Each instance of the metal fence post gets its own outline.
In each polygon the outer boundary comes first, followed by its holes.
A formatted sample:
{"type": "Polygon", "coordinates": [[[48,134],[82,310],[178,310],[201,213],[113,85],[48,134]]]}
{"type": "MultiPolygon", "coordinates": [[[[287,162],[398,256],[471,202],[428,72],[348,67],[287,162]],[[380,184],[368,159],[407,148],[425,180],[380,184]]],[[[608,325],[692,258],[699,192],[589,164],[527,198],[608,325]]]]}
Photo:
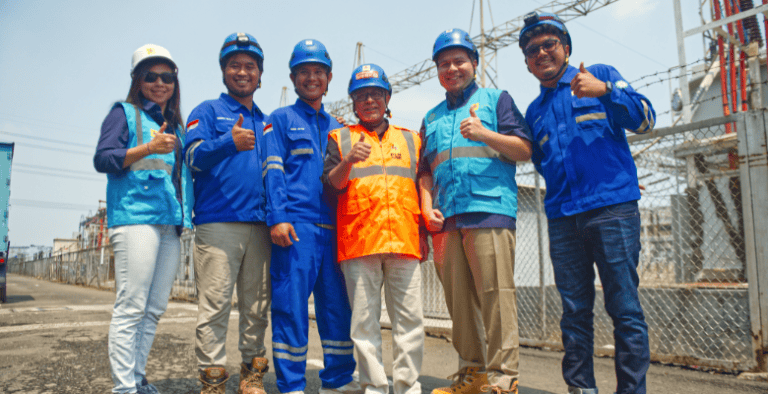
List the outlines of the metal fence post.
{"type": "Polygon", "coordinates": [[[745,246],[746,252],[751,334],[758,371],[768,371],[768,244],[768,199],[768,151],[765,145],[768,141],[764,113],[760,110],[753,110],[745,114],[740,120],[738,139],[741,183],[744,214],[745,246]]]}
{"type": "Polygon", "coordinates": [[[540,185],[540,177],[537,171],[534,171],[534,181],[536,205],[536,212],[538,247],[539,277],[540,299],[540,324],[541,334],[540,339],[543,340],[547,337],[546,316],[547,318],[546,303],[545,272],[544,261],[543,239],[542,216],[543,209],[542,206],[542,199],[540,185]]]}

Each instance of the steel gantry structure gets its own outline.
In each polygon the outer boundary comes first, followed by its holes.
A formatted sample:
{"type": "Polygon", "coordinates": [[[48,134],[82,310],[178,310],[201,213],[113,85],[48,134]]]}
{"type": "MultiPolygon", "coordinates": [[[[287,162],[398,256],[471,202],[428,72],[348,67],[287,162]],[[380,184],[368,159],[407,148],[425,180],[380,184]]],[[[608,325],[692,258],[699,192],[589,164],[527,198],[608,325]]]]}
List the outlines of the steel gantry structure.
{"type": "MultiPolygon", "coordinates": [[[[523,15],[496,26],[473,37],[472,40],[481,52],[483,57],[480,62],[483,70],[481,71],[494,87],[496,87],[495,70],[488,66],[495,57],[498,50],[519,42],[519,33],[524,25],[524,15],[523,15]],[[493,75],[489,75],[488,70],[493,71],[493,75]]],[[[577,18],[616,2],[620,0],[554,0],[534,10],[537,11],[554,13],[566,22],[577,18]]],[[[389,80],[392,85],[393,93],[397,93],[422,83],[437,76],[437,71],[434,63],[430,57],[404,70],[390,76],[389,80]]],[[[350,119],[352,114],[352,101],[348,98],[326,104],[326,109],[330,114],[350,119]]]]}

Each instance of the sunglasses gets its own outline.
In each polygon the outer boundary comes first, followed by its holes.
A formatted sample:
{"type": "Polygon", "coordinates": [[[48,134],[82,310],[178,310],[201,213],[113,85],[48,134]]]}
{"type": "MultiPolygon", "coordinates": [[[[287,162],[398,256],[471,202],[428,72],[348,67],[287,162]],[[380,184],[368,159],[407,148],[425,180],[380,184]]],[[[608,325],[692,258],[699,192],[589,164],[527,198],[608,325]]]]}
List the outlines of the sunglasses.
{"type": "Polygon", "coordinates": [[[385,92],[381,90],[375,90],[368,92],[356,92],[349,94],[353,101],[359,102],[366,101],[370,96],[374,100],[379,100],[385,98],[385,92]]]}
{"type": "Polygon", "coordinates": [[[524,55],[528,58],[533,58],[539,54],[541,49],[548,53],[553,51],[561,41],[554,39],[550,39],[545,41],[539,45],[531,45],[525,48],[524,55]]]}
{"type": "Polygon", "coordinates": [[[148,71],[144,76],[144,82],[153,83],[159,78],[161,79],[163,83],[168,84],[173,84],[176,80],[176,74],[172,72],[154,73],[156,72],[148,71]]]}

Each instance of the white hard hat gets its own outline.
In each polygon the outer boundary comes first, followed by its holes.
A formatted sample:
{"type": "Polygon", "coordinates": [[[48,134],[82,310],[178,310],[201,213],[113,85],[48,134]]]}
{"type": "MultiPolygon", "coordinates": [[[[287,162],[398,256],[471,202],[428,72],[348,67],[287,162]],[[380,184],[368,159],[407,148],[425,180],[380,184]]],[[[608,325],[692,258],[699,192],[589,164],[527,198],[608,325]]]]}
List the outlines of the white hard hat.
{"type": "Polygon", "coordinates": [[[178,70],[176,65],[171,56],[170,52],[166,49],[160,46],[152,44],[147,44],[137,49],[133,54],[132,59],[131,76],[133,74],[139,64],[146,60],[154,58],[161,58],[170,62],[174,69],[174,72],[178,70]]]}

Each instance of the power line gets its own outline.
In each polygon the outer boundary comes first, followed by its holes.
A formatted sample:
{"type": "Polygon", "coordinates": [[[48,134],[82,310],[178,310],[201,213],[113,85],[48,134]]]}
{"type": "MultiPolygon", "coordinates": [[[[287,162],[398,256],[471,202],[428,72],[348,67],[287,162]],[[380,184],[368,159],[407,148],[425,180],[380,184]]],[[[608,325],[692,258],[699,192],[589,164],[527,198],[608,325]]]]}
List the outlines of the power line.
{"type": "Polygon", "coordinates": [[[11,207],[18,206],[37,208],[57,209],[66,210],[75,210],[80,211],[89,210],[93,210],[96,208],[92,205],[76,204],[63,203],[57,202],[36,200],[18,199],[10,199],[10,203],[11,207]]]}
{"type": "Polygon", "coordinates": [[[33,165],[22,163],[13,162],[13,166],[14,168],[18,166],[30,168],[46,170],[64,172],[79,174],[92,175],[97,175],[97,173],[93,171],[79,171],[68,169],[59,168],[43,166],[33,165]]]}
{"type": "Polygon", "coordinates": [[[53,174],[44,172],[33,171],[22,169],[15,169],[14,172],[19,172],[32,174],[37,175],[54,177],[59,178],[77,179],[82,180],[86,180],[96,182],[100,182],[102,183],[106,181],[106,178],[101,179],[91,178],[76,176],[57,174],[53,174]]]}
{"type": "Polygon", "coordinates": [[[63,149],[48,147],[39,146],[37,145],[18,142],[14,143],[18,146],[22,146],[31,148],[49,150],[67,153],[71,153],[84,155],[91,156],[95,153],[92,152],[86,152],[78,151],[63,149]]]}
{"type": "Polygon", "coordinates": [[[95,145],[84,144],[66,141],[46,138],[35,136],[31,136],[24,134],[5,131],[0,130],[0,134],[10,135],[13,136],[47,142],[52,143],[82,147],[90,148],[95,150],[95,145]]]}

